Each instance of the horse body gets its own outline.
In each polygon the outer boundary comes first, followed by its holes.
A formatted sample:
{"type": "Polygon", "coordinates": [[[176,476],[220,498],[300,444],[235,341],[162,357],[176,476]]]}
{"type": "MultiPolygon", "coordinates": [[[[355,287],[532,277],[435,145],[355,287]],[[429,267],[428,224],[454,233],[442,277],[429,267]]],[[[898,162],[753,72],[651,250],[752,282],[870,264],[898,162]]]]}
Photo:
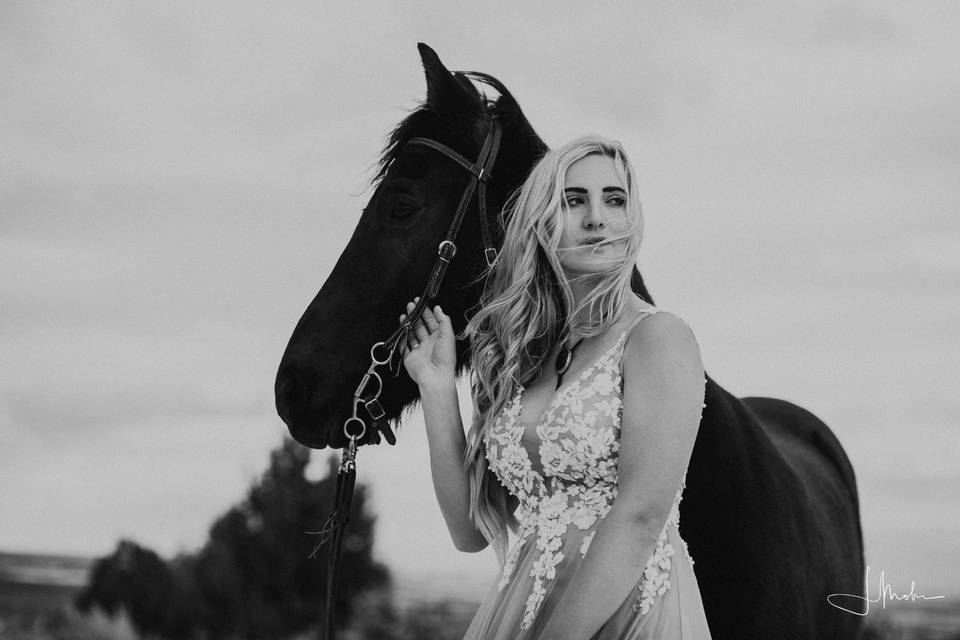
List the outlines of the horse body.
{"type": "MultiPolygon", "coordinates": [[[[681,511],[681,531],[689,546],[713,638],[855,638],[861,618],[828,605],[830,593],[863,594],[863,554],[855,480],[849,461],[829,428],[807,411],[778,399],[733,397],[708,376],[704,412],[689,466],[681,511]]],[[[406,302],[420,293],[467,177],[465,170],[430,149],[405,144],[411,137],[428,137],[474,159],[494,116],[503,128],[503,141],[488,192],[488,212],[495,217],[510,193],[519,186],[546,148],[504,86],[486,74],[470,75],[501,93],[495,102],[482,97],[465,74],[450,74],[430,48],[419,45],[427,79],[427,102],[396,127],[384,153],[377,188],[339,262],[295,328],[279,368],[276,385],[277,409],[295,439],[310,447],[345,446],[342,423],[350,415],[353,391],[370,361],[369,348],[391,332],[406,302]]],[[[475,208],[471,207],[457,242],[458,250],[436,300],[452,318],[459,334],[480,296],[485,265],[475,208]]],[[[386,379],[380,400],[389,420],[398,421],[403,408],[417,400],[417,386],[403,373],[386,379]]],[[[653,302],[637,269],[630,285],[639,296],[653,302]]],[[[468,345],[457,342],[460,370],[468,365],[468,345]]],[[[362,443],[379,443],[379,435],[371,428],[362,443]]]]}
{"type": "Polygon", "coordinates": [[[680,507],[681,533],[688,542],[710,627],[715,638],[855,638],[861,618],[828,605],[827,596],[833,593],[861,594],[863,590],[863,554],[855,482],[848,461],[846,474],[839,471],[833,456],[847,460],[838,443],[830,456],[824,456],[821,441],[835,440],[827,427],[812,414],[788,402],[767,398],[737,399],[708,377],[704,412],[688,469],[686,487],[680,507]]]}

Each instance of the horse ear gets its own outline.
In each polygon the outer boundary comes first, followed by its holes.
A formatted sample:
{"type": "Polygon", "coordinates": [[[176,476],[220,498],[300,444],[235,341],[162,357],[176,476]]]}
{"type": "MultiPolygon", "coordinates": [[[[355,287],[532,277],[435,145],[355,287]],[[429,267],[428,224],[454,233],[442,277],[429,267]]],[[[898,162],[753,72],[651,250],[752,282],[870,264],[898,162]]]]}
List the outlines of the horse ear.
{"type": "Polygon", "coordinates": [[[477,109],[479,100],[475,90],[465,88],[443,64],[434,50],[423,43],[418,43],[418,49],[420,53],[425,72],[427,87],[427,106],[439,113],[469,113],[477,109]]]}
{"type": "Polygon", "coordinates": [[[505,128],[509,127],[511,136],[524,140],[524,146],[532,152],[534,160],[538,159],[549,149],[542,139],[538,136],[514,97],[504,84],[496,78],[486,73],[474,71],[464,73],[471,78],[495,89],[499,94],[496,104],[495,109],[501,117],[505,128]]]}

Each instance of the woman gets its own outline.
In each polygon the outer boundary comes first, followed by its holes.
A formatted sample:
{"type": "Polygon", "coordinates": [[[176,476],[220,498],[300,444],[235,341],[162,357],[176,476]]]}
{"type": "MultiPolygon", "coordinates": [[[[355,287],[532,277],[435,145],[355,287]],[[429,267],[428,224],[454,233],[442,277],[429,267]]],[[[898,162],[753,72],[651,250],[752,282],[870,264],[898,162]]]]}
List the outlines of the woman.
{"type": "Polygon", "coordinates": [[[468,440],[464,435],[454,378],[455,358],[452,323],[439,307],[426,310],[405,343],[404,366],[420,388],[436,495],[454,543],[462,551],[478,551],[492,543],[502,566],[500,576],[478,611],[465,637],[473,639],[710,638],[689,551],[679,534],[679,500],[702,409],[705,378],[696,341],[684,321],[639,299],[629,287],[642,236],[642,217],[635,174],[619,143],[587,136],[546,154],[509,205],[509,221],[498,263],[490,273],[479,311],[472,317],[465,332],[472,342],[474,417],[468,440]],[[517,534],[508,552],[508,526],[517,534]]]}

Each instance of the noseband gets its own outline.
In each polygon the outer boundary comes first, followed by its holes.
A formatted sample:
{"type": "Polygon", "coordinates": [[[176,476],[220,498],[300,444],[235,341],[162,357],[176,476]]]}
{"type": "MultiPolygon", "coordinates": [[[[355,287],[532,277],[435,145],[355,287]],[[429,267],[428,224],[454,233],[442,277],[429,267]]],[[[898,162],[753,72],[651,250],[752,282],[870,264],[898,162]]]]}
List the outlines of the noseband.
{"type": "MultiPolygon", "coordinates": [[[[471,162],[449,147],[428,138],[412,138],[405,144],[422,146],[435,150],[454,161],[471,174],[445,237],[438,245],[437,256],[424,289],[414,309],[389,337],[374,344],[370,350],[371,363],[354,393],[352,415],[344,422],[343,432],[349,443],[343,448],[339,467],[334,507],[320,531],[314,532],[319,538],[311,557],[330,539],[332,546],[328,565],[324,638],[334,640],[334,597],[345,525],[349,523],[350,509],[355,482],[357,446],[369,434],[379,442],[379,430],[392,445],[397,439],[384,419],[386,414],[379,400],[383,387],[383,381],[376,368],[390,365],[400,346],[427,306],[436,296],[447,270],[457,251],[456,240],[461,224],[475,192],[477,196],[480,225],[486,262],[489,268],[496,264],[497,252],[492,243],[486,204],[486,187],[499,150],[502,132],[500,123],[494,117],[476,162],[471,162]],[[362,406],[370,420],[370,426],[358,413],[362,406]]],[[[399,359],[395,371],[399,374],[399,359]]]]}

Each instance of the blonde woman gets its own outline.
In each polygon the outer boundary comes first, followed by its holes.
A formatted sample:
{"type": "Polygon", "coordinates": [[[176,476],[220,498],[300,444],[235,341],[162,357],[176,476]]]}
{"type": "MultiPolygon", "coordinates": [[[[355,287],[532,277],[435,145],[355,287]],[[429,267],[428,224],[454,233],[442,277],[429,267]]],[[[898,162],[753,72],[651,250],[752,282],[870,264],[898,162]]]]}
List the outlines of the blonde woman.
{"type": "Polygon", "coordinates": [[[483,640],[529,638],[559,640],[665,638],[701,639],[710,637],[689,552],[679,533],[679,501],[702,410],[705,378],[696,341],[684,321],[643,301],[630,290],[630,279],[642,238],[643,223],[635,172],[618,142],[587,136],[545,154],[505,211],[509,221],[498,262],[489,275],[481,304],[464,331],[472,346],[473,422],[465,438],[454,379],[454,337],[449,317],[438,307],[426,311],[405,345],[404,366],[419,387],[428,435],[434,490],[455,546],[471,553],[492,545],[503,568],[468,629],[466,638],[483,640]],[[508,528],[516,534],[508,549],[508,528]]]}

